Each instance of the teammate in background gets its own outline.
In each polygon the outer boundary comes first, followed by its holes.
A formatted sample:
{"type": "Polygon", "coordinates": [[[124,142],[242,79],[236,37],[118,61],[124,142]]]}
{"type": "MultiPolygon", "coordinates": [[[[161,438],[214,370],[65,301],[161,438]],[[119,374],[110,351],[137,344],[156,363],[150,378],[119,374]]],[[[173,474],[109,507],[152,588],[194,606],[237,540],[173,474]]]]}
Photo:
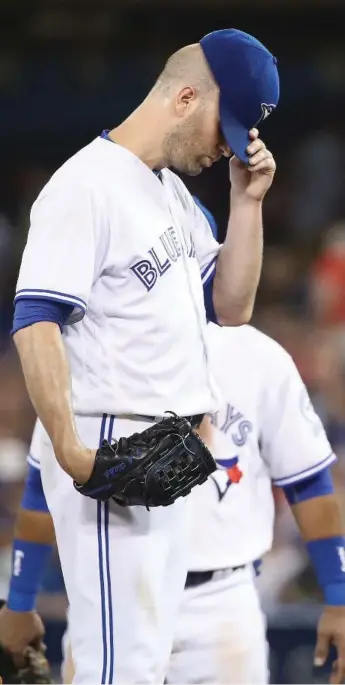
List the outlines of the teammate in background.
{"type": "MultiPolygon", "coordinates": [[[[345,676],[345,540],[340,509],[334,492],[330,467],[336,458],[331,449],[321,422],[314,410],[305,386],[290,355],[276,342],[249,325],[228,330],[209,324],[208,335],[211,369],[223,395],[219,411],[211,417],[209,442],[220,468],[206,483],[191,494],[193,503],[192,552],[186,586],[167,679],[168,683],[228,682],[233,683],[268,683],[268,669],[265,619],[261,610],[252,564],[271,548],[273,536],[274,510],[272,483],[283,488],[308,551],[325,598],[325,606],[318,625],[315,666],[325,664],[331,644],[335,644],[337,652],[330,683],[342,683],[345,676]]],[[[213,216],[195,199],[207,217],[216,237],[218,231],[213,216]]]]}
{"type": "Polygon", "coordinates": [[[211,367],[222,394],[222,402],[218,412],[211,417],[209,443],[219,465],[219,470],[189,496],[193,503],[192,550],[185,592],[180,611],[166,683],[269,683],[265,617],[261,609],[253,564],[272,548],[274,521],[272,483],[283,488],[308,551],[325,598],[325,606],[318,625],[315,666],[325,663],[331,644],[335,645],[338,656],[329,682],[342,684],[345,676],[345,539],[340,508],[333,487],[330,466],[336,461],[319,418],[315,413],[302,380],[292,359],[280,345],[251,326],[229,329],[209,324],[209,347],[211,367]]]}
{"type": "MultiPolygon", "coordinates": [[[[262,201],[273,180],[276,162],[259,137],[255,125],[273,110],[279,99],[279,81],[275,58],[256,39],[234,29],[210,33],[198,43],[181,49],[169,59],[155,86],[137,110],[120,126],[94,140],[60,167],[38,196],[31,210],[31,225],[18,279],[13,332],[31,400],[38,416],[32,456],[40,460],[44,492],[53,520],[68,599],[72,649],[76,670],[75,683],[161,682],[172,644],[175,619],[185,580],[187,534],[185,501],[147,511],[144,506],[126,508],[81,496],[74,486],[96,484],[99,460],[94,464],[98,444],[142,432],[171,410],[198,425],[205,412],[216,411],[218,399],[207,361],[207,329],[202,282],[208,290],[209,316],[226,325],[238,325],[250,319],[261,269],[262,245],[262,201]],[[222,247],[213,238],[209,225],[179,178],[168,167],[193,175],[231,153],[231,208],[228,234],[222,247]]],[[[15,545],[18,574],[37,562],[31,546],[24,552],[15,545]]],[[[113,484],[125,476],[115,466],[102,472],[102,485],[107,475],[113,484]]],[[[30,598],[26,602],[10,601],[11,608],[29,612],[33,606],[30,598]]]]}

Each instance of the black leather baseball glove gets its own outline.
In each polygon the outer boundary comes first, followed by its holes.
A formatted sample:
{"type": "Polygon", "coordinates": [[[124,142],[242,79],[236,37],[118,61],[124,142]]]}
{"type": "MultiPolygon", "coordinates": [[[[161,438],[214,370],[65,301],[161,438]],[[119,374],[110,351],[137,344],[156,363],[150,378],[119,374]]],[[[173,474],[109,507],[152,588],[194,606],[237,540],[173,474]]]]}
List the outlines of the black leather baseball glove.
{"type": "Polygon", "coordinates": [[[75,488],[83,495],[99,500],[106,501],[112,498],[118,503],[125,506],[141,505],[147,508],[171,505],[177,498],[188,495],[194,486],[202,484],[217,467],[216,462],[207,447],[186,418],[172,414],[144,431],[115,441],[111,444],[104,440],[97,452],[94,466],[90,479],[83,485],[74,482],[75,488]]]}
{"type": "Polygon", "coordinates": [[[52,678],[49,665],[42,650],[33,646],[27,647],[23,656],[23,659],[20,666],[16,665],[15,661],[11,654],[0,645],[0,682],[7,684],[53,684],[54,682],[52,678]]]}
{"type": "MultiPolygon", "coordinates": [[[[33,643],[26,648],[19,660],[15,657],[0,643],[0,683],[9,684],[35,684],[53,684],[54,682],[51,673],[49,664],[45,656],[45,648],[41,641],[37,641],[37,644],[33,643]]],[[[0,609],[5,604],[4,600],[0,598],[0,609]]]]}

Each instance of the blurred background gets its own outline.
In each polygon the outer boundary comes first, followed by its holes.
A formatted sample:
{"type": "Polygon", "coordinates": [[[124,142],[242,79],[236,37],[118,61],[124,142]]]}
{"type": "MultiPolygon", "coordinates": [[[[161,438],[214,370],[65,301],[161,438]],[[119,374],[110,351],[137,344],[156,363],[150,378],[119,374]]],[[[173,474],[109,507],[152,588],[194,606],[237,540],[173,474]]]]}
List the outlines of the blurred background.
{"type": "MultiPolygon", "coordinates": [[[[15,283],[28,226],[29,207],[42,186],[60,163],[106,128],[115,126],[140,102],[154,82],[170,53],[216,28],[235,27],[255,34],[278,58],[282,83],[281,100],[276,114],[262,125],[261,134],[276,156],[278,168],[275,183],[265,202],[265,258],[254,323],[285,346],[294,358],[328,432],[329,438],[340,459],[334,473],[339,494],[345,509],[345,212],[345,101],[344,0],[165,0],[150,3],[145,0],[0,0],[0,482],[0,596],[7,591],[13,522],[25,474],[25,459],[34,419],[10,336],[15,283]]],[[[272,683],[310,683],[315,622],[321,597],[292,520],[281,494],[276,492],[277,520],[274,549],[265,561],[259,587],[268,614],[271,649],[272,683]]],[[[53,556],[40,599],[40,607],[46,619],[48,652],[56,662],[59,658],[59,642],[66,605],[58,562],[53,556]]],[[[228,214],[228,168],[225,160],[195,179],[184,179],[189,187],[214,214],[223,235],[228,214]]]]}

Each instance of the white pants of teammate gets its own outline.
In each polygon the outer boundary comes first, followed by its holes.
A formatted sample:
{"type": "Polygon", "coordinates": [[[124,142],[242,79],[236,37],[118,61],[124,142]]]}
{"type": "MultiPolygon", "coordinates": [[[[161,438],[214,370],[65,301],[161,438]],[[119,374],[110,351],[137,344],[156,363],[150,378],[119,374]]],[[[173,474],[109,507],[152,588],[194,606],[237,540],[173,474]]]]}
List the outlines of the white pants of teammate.
{"type": "Polygon", "coordinates": [[[266,621],[261,609],[252,568],[248,566],[243,569],[216,572],[211,581],[185,590],[175,635],[172,654],[166,680],[170,684],[215,683],[230,684],[265,684],[269,681],[268,664],[268,649],[266,639],[266,621]]]}
{"type": "MultiPolygon", "coordinates": [[[[72,480],[60,467],[55,458],[50,441],[43,430],[36,432],[32,452],[41,462],[43,488],[54,523],[59,554],[69,602],[69,632],[75,670],[74,683],[163,683],[167,664],[171,650],[176,617],[186,577],[186,548],[188,533],[186,500],[182,499],[170,507],[147,510],[143,507],[122,508],[113,503],[100,503],[81,495],[74,489],[72,480]]],[[[87,419],[78,417],[77,426],[80,437],[88,447],[97,447],[100,439],[125,436],[148,428],[148,423],[108,417],[87,419]]]]}

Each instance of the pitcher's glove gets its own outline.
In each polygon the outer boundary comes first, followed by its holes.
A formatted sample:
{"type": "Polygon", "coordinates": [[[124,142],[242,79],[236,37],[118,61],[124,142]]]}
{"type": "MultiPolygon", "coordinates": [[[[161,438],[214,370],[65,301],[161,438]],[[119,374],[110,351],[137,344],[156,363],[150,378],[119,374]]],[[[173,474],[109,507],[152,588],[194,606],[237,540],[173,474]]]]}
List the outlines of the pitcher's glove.
{"type": "Polygon", "coordinates": [[[7,684],[54,684],[48,662],[44,655],[44,652],[39,648],[32,646],[27,647],[23,656],[23,663],[19,666],[17,666],[14,659],[10,653],[0,645],[0,682],[7,684]]]}
{"type": "Polygon", "coordinates": [[[115,441],[110,445],[105,439],[97,452],[94,467],[90,478],[83,486],[74,482],[75,488],[82,494],[98,500],[106,501],[112,498],[119,504],[126,506],[141,505],[147,508],[171,505],[177,498],[188,495],[192,488],[203,483],[217,468],[216,462],[205,444],[187,419],[172,414],[146,430],[115,441]]]}

